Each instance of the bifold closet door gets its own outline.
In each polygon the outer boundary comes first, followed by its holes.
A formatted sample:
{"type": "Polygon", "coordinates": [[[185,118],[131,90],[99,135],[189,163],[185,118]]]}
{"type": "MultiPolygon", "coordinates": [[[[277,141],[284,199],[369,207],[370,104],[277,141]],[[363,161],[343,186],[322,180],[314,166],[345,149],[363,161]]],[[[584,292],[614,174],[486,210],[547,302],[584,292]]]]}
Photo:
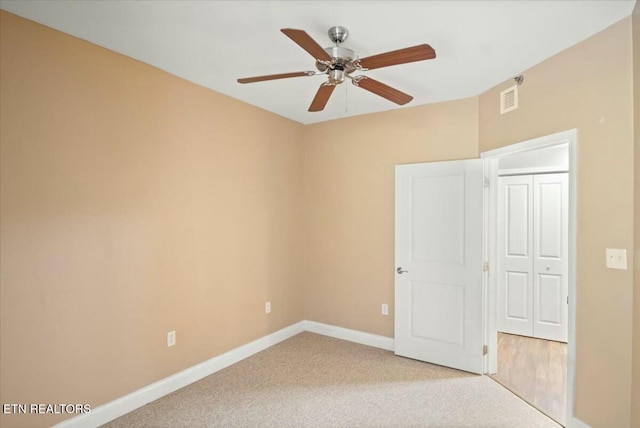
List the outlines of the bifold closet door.
{"type": "Polygon", "coordinates": [[[568,197],[568,173],[559,173],[557,174],[543,174],[533,176],[533,227],[534,235],[533,296],[533,333],[534,337],[566,342],[568,334],[568,197]]]}
{"type": "Polygon", "coordinates": [[[508,176],[499,178],[498,243],[498,311],[497,318],[499,331],[515,334],[567,342],[568,250],[568,173],[508,176]]]}
{"type": "Polygon", "coordinates": [[[532,235],[533,228],[532,205],[533,199],[532,176],[508,176],[499,178],[498,240],[498,302],[497,325],[499,331],[521,335],[531,336],[533,332],[533,306],[532,297],[533,251],[532,235]]]}

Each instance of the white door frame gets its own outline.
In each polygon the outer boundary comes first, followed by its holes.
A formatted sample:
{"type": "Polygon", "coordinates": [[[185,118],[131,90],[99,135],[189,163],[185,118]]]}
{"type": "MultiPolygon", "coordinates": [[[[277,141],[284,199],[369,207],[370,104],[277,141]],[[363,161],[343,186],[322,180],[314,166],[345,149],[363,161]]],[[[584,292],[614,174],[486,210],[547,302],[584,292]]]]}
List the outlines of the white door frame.
{"type": "Polygon", "coordinates": [[[497,301],[497,281],[493,273],[497,272],[497,202],[498,160],[504,156],[568,143],[569,151],[569,220],[568,294],[569,298],[568,313],[567,383],[567,426],[571,426],[574,419],[576,332],[576,218],[577,198],[577,129],[569,130],[518,143],[481,153],[481,158],[485,160],[484,247],[486,266],[483,281],[483,288],[485,295],[483,314],[483,328],[485,332],[485,343],[488,351],[485,360],[485,373],[489,374],[497,372],[497,330],[496,323],[497,301]]]}

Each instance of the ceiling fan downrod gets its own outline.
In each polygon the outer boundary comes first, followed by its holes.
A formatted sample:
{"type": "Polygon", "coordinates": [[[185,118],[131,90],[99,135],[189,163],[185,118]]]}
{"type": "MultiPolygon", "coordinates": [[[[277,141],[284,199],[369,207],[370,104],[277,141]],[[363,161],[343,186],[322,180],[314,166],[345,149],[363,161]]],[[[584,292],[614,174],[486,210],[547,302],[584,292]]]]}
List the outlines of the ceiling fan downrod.
{"type": "Polygon", "coordinates": [[[349,33],[347,28],[342,26],[335,26],[328,29],[328,34],[331,41],[337,46],[343,43],[348,37],[349,33]]]}

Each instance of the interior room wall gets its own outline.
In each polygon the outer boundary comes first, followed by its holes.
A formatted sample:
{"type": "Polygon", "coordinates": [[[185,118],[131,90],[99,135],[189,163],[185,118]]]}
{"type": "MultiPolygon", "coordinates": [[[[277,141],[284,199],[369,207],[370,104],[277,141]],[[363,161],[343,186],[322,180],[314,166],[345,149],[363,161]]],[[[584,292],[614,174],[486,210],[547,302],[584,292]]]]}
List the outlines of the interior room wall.
{"type": "Polygon", "coordinates": [[[305,303],[305,318],[311,320],[390,337],[394,336],[394,197],[395,165],[401,164],[477,157],[477,98],[415,107],[310,125],[305,129],[305,161],[307,248],[305,303]],[[389,316],[380,315],[383,302],[389,304],[389,316]]]}
{"type": "Polygon", "coordinates": [[[577,160],[577,297],[576,358],[577,370],[575,415],[592,427],[630,427],[631,393],[631,345],[633,306],[633,270],[608,270],[605,266],[605,248],[626,248],[633,261],[633,185],[634,181],[633,104],[631,19],[627,18],[584,41],[525,71],[523,85],[519,87],[519,109],[502,115],[499,111],[499,92],[515,84],[512,80],[504,82],[481,95],[479,101],[479,142],[480,152],[573,128],[578,129],[577,160]]]}
{"type": "Polygon", "coordinates": [[[632,17],[633,74],[634,96],[634,116],[635,166],[634,170],[635,174],[634,194],[635,204],[635,222],[634,226],[635,236],[635,262],[629,258],[629,263],[633,265],[634,273],[634,295],[633,348],[632,403],[637,403],[632,406],[631,427],[640,428],[640,405],[636,404],[640,402],[640,1],[637,0],[632,17]]]}
{"type": "MultiPolygon", "coordinates": [[[[633,256],[634,145],[633,141],[631,19],[626,20],[526,71],[518,110],[499,116],[498,93],[513,82],[505,82],[476,98],[408,108],[305,127],[187,82],[149,66],[0,11],[0,198],[0,275],[0,402],[56,402],[63,400],[101,404],[303,318],[393,337],[394,164],[474,158],[482,151],[572,128],[578,128],[578,213],[577,416],[594,427],[630,426],[631,387],[638,398],[638,363],[630,380],[634,274],[604,268],[604,247],[627,248],[633,256]],[[178,346],[166,348],[166,331],[177,330],[178,346]],[[272,315],[264,315],[264,300],[273,301],[272,315]],[[380,303],[390,303],[389,316],[380,315],[380,303]]],[[[16,418],[2,414],[0,425],[47,426],[60,417],[16,418]]],[[[637,350],[639,329],[635,328],[634,345],[637,350]]]]}
{"type": "MultiPolygon", "coordinates": [[[[302,320],[303,247],[301,238],[303,193],[303,126],[193,84],[139,62],[5,12],[0,12],[0,172],[1,295],[0,394],[2,403],[86,403],[97,406],[250,341],[302,320]],[[168,349],[165,336],[170,329],[177,332],[177,346],[168,349]],[[272,300],[272,314],[265,316],[265,300],[272,300]]],[[[59,415],[1,415],[0,426],[49,426],[64,417],[59,415]]]]}

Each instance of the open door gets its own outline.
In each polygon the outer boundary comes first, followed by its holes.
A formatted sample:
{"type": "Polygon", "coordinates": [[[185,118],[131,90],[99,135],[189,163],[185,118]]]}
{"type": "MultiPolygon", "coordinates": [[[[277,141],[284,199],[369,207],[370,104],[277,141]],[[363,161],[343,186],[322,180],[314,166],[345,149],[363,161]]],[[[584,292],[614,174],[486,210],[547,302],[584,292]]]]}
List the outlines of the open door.
{"type": "Polygon", "coordinates": [[[475,373],[483,373],[482,269],[483,265],[483,160],[471,160],[402,165],[396,167],[396,220],[395,253],[396,267],[395,292],[395,354],[475,373]]]}

